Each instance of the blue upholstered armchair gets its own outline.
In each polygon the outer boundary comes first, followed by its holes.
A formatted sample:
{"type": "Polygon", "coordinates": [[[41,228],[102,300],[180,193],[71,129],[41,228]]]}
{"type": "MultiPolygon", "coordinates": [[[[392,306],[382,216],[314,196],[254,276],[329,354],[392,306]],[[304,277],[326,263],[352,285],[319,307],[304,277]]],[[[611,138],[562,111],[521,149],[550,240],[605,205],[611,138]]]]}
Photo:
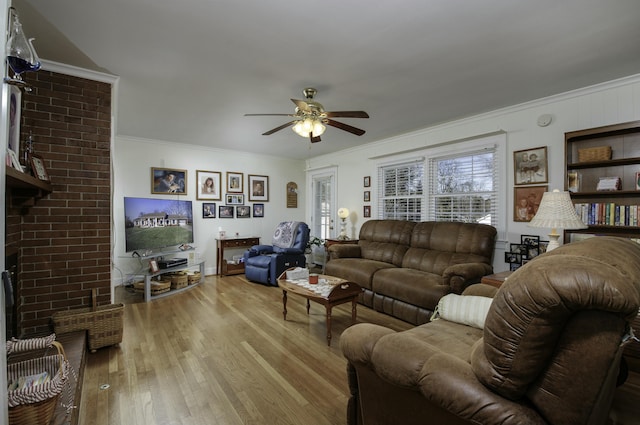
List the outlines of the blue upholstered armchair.
{"type": "Polygon", "coordinates": [[[305,250],[309,240],[309,229],[307,224],[303,222],[282,222],[277,227],[274,233],[272,245],[255,245],[244,253],[245,275],[248,280],[270,285],[277,286],[277,279],[282,272],[291,267],[305,267],[305,250]]]}

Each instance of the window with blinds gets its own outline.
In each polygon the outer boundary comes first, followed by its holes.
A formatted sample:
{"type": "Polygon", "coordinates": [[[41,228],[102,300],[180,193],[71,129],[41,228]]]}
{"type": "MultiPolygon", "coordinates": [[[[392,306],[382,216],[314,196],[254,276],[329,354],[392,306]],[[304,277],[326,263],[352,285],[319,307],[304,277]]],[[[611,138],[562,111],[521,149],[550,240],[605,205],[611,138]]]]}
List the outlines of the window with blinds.
{"type": "Polygon", "coordinates": [[[454,221],[482,223],[496,226],[498,222],[498,169],[496,148],[492,147],[473,152],[466,152],[429,159],[429,167],[430,173],[428,193],[429,211],[429,218],[436,221],[454,221]]]}
{"type": "Polygon", "coordinates": [[[378,197],[378,214],[381,219],[391,219],[411,221],[420,221],[424,220],[425,209],[424,204],[425,201],[423,188],[424,184],[424,171],[425,167],[423,158],[419,161],[378,167],[379,196],[378,197]]]}

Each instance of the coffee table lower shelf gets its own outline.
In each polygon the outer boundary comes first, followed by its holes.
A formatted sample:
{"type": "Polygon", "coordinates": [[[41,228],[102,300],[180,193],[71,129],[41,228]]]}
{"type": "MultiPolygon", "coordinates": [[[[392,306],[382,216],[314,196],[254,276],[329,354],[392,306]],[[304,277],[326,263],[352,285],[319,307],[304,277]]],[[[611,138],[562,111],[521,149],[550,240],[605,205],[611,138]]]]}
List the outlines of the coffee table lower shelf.
{"type": "Polygon", "coordinates": [[[286,321],[287,311],[287,304],[288,292],[304,297],[307,301],[307,314],[309,314],[310,308],[310,301],[316,302],[325,306],[326,315],[327,345],[331,346],[331,321],[332,309],[334,306],[350,302],[352,303],[352,323],[355,323],[357,316],[357,300],[362,290],[360,286],[352,282],[326,275],[318,275],[320,282],[326,281],[331,283],[319,283],[316,285],[332,285],[333,289],[325,296],[324,296],[291,281],[287,281],[283,275],[278,281],[283,293],[283,317],[286,321]]]}

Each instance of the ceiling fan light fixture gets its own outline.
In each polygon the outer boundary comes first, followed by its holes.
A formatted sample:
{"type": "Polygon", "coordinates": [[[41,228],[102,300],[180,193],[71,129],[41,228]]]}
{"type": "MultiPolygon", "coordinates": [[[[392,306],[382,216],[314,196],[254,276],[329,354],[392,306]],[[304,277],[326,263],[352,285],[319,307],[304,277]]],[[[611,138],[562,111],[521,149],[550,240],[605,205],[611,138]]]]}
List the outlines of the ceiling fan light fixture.
{"type": "Polygon", "coordinates": [[[326,128],[319,119],[308,117],[303,120],[299,120],[292,128],[292,130],[302,137],[308,138],[311,133],[314,137],[321,136],[325,132],[326,128]]]}

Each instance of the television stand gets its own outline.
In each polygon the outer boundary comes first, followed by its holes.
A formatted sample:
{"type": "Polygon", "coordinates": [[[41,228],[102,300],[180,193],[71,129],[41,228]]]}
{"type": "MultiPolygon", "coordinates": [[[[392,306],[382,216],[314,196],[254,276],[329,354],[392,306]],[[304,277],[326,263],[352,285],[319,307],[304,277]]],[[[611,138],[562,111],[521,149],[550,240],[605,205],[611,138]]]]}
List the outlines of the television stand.
{"type": "Polygon", "coordinates": [[[205,261],[199,261],[191,262],[185,257],[182,262],[173,262],[173,256],[179,254],[184,254],[195,253],[195,248],[191,247],[188,249],[176,249],[159,252],[146,251],[141,253],[135,252],[127,256],[122,256],[119,258],[126,258],[137,259],[144,269],[144,261],[156,260],[159,264],[161,260],[165,261],[166,268],[161,268],[153,273],[148,267],[146,272],[136,272],[134,276],[144,276],[144,288],[143,293],[145,303],[154,299],[172,295],[188,290],[204,282],[205,278],[205,261]],[[152,279],[159,276],[177,271],[192,270],[197,268],[200,273],[200,279],[199,281],[178,289],[172,289],[167,292],[156,294],[151,294],[151,287],[152,279]]]}
{"type": "Polygon", "coordinates": [[[169,296],[192,288],[204,282],[205,278],[205,261],[199,261],[199,262],[160,269],[157,273],[149,272],[144,275],[144,301],[148,302],[153,299],[169,296]],[[179,289],[172,289],[169,291],[161,294],[153,295],[151,293],[151,280],[155,277],[168,273],[196,268],[198,266],[200,274],[200,279],[199,281],[179,289]]]}

